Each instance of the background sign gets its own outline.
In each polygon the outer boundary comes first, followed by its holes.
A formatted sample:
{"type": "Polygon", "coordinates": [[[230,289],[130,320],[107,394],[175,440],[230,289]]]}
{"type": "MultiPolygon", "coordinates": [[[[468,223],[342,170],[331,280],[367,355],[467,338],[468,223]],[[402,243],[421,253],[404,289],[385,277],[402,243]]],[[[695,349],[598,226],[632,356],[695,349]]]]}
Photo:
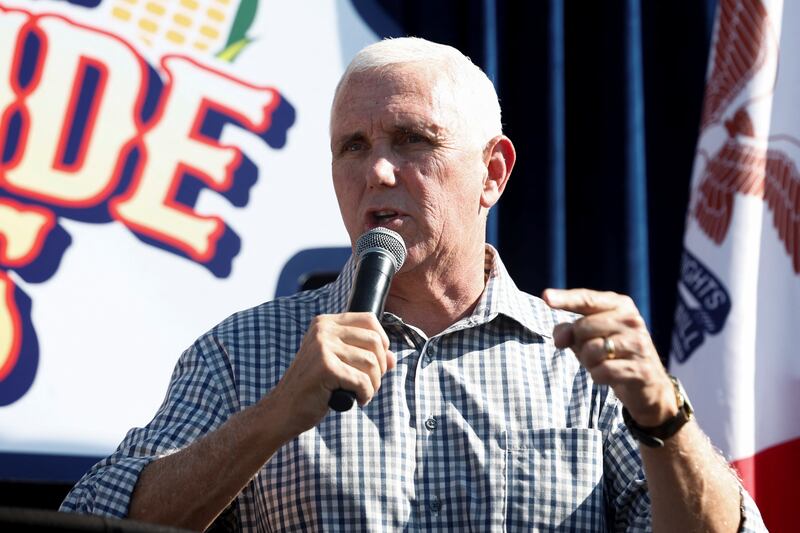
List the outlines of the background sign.
{"type": "Polygon", "coordinates": [[[354,52],[377,39],[347,2],[314,2],[312,17],[307,3],[248,0],[85,0],[66,2],[0,0],[0,365],[0,453],[109,454],[131,426],[147,424],[161,402],[176,358],[202,333],[232,313],[272,298],[283,266],[302,249],[349,246],[329,178],[328,117],[334,86],[354,52]]]}

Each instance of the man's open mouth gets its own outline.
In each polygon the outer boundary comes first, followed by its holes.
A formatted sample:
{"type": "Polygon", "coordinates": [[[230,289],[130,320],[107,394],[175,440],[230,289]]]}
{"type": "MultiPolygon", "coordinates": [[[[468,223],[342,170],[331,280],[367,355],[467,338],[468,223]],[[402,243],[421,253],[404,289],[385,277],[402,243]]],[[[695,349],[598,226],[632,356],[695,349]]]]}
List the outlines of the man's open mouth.
{"type": "Polygon", "coordinates": [[[381,210],[372,213],[372,217],[379,222],[384,222],[396,217],[400,215],[397,211],[389,210],[381,210]]]}
{"type": "Polygon", "coordinates": [[[399,224],[404,215],[398,211],[391,209],[379,209],[368,213],[366,221],[367,229],[371,229],[378,226],[388,227],[392,229],[391,227],[399,224]]]}

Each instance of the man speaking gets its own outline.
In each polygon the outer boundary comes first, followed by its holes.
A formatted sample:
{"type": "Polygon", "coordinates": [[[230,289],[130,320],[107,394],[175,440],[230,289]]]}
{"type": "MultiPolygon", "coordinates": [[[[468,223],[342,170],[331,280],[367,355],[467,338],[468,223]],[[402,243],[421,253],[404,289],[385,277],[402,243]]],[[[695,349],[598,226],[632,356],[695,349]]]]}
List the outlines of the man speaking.
{"type": "Polygon", "coordinates": [[[148,427],[132,430],[114,454],[92,468],[65,499],[63,510],[120,516],[199,529],[213,525],[253,531],[322,530],[345,531],[437,530],[442,531],[563,530],[578,531],[728,531],[764,529],[756,507],[694,421],[686,394],[664,370],[640,315],[628,296],[582,290],[547,290],[541,300],[517,290],[495,250],[485,243],[486,214],[503,193],[516,159],[515,147],[502,132],[498,99],[490,80],[458,50],[414,38],[381,41],[356,54],[335,92],[330,125],[333,181],[343,220],[354,247],[362,234],[380,226],[401,235],[408,253],[392,282],[382,315],[347,311],[358,261],[351,259],[335,282],[323,288],[272,301],[231,316],[194,343],[179,359],[164,403],[148,427]],[[329,409],[332,394],[350,390],[360,406],[339,412],[329,409]]]}

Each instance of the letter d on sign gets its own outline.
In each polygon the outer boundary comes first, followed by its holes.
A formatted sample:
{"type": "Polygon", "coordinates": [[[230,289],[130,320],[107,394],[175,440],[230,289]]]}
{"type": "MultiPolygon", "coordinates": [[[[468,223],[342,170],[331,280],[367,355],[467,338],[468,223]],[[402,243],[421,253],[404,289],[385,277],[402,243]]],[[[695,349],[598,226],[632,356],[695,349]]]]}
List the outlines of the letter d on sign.
{"type": "Polygon", "coordinates": [[[119,173],[120,157],[127,142],[136,137],[141,127],[138,123],[137,104],[144,88],[145,65],[132,49],[117,38],[95,29],[83,27],[56,16],[44,16],[36,20],[35,32],[41,42],[39,64],[41,71],[38,82],[24,102],[27,113],[27,137],[17,166],[6,171],[5,180],[8,188],[21,195],[36,198],[54,205],[70,207],[90,207],[102,202],[113,191],[119,173]],[[75,116],[84,76],[90,66],[100,73],[79,144],[76,164],[68,168],[62,161],[75,116]]]}

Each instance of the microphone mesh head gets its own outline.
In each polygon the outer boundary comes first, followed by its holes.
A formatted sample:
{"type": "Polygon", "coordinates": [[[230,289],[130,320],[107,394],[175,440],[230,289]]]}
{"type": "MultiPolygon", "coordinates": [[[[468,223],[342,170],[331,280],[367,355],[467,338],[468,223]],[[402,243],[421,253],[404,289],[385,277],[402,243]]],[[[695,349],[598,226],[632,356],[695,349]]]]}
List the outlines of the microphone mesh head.
{"type": "Polygon", "coordinates": [[[356,256],[360,259],[367,253],[371,251],[379,251],[388,252],[394,262],[395,268],[395,273],[400,270],[404,262],[406,255],[406,247],[402,238],[398,233],[383,227],[376,227],[361,235],[356,244],[356,256]]]}

